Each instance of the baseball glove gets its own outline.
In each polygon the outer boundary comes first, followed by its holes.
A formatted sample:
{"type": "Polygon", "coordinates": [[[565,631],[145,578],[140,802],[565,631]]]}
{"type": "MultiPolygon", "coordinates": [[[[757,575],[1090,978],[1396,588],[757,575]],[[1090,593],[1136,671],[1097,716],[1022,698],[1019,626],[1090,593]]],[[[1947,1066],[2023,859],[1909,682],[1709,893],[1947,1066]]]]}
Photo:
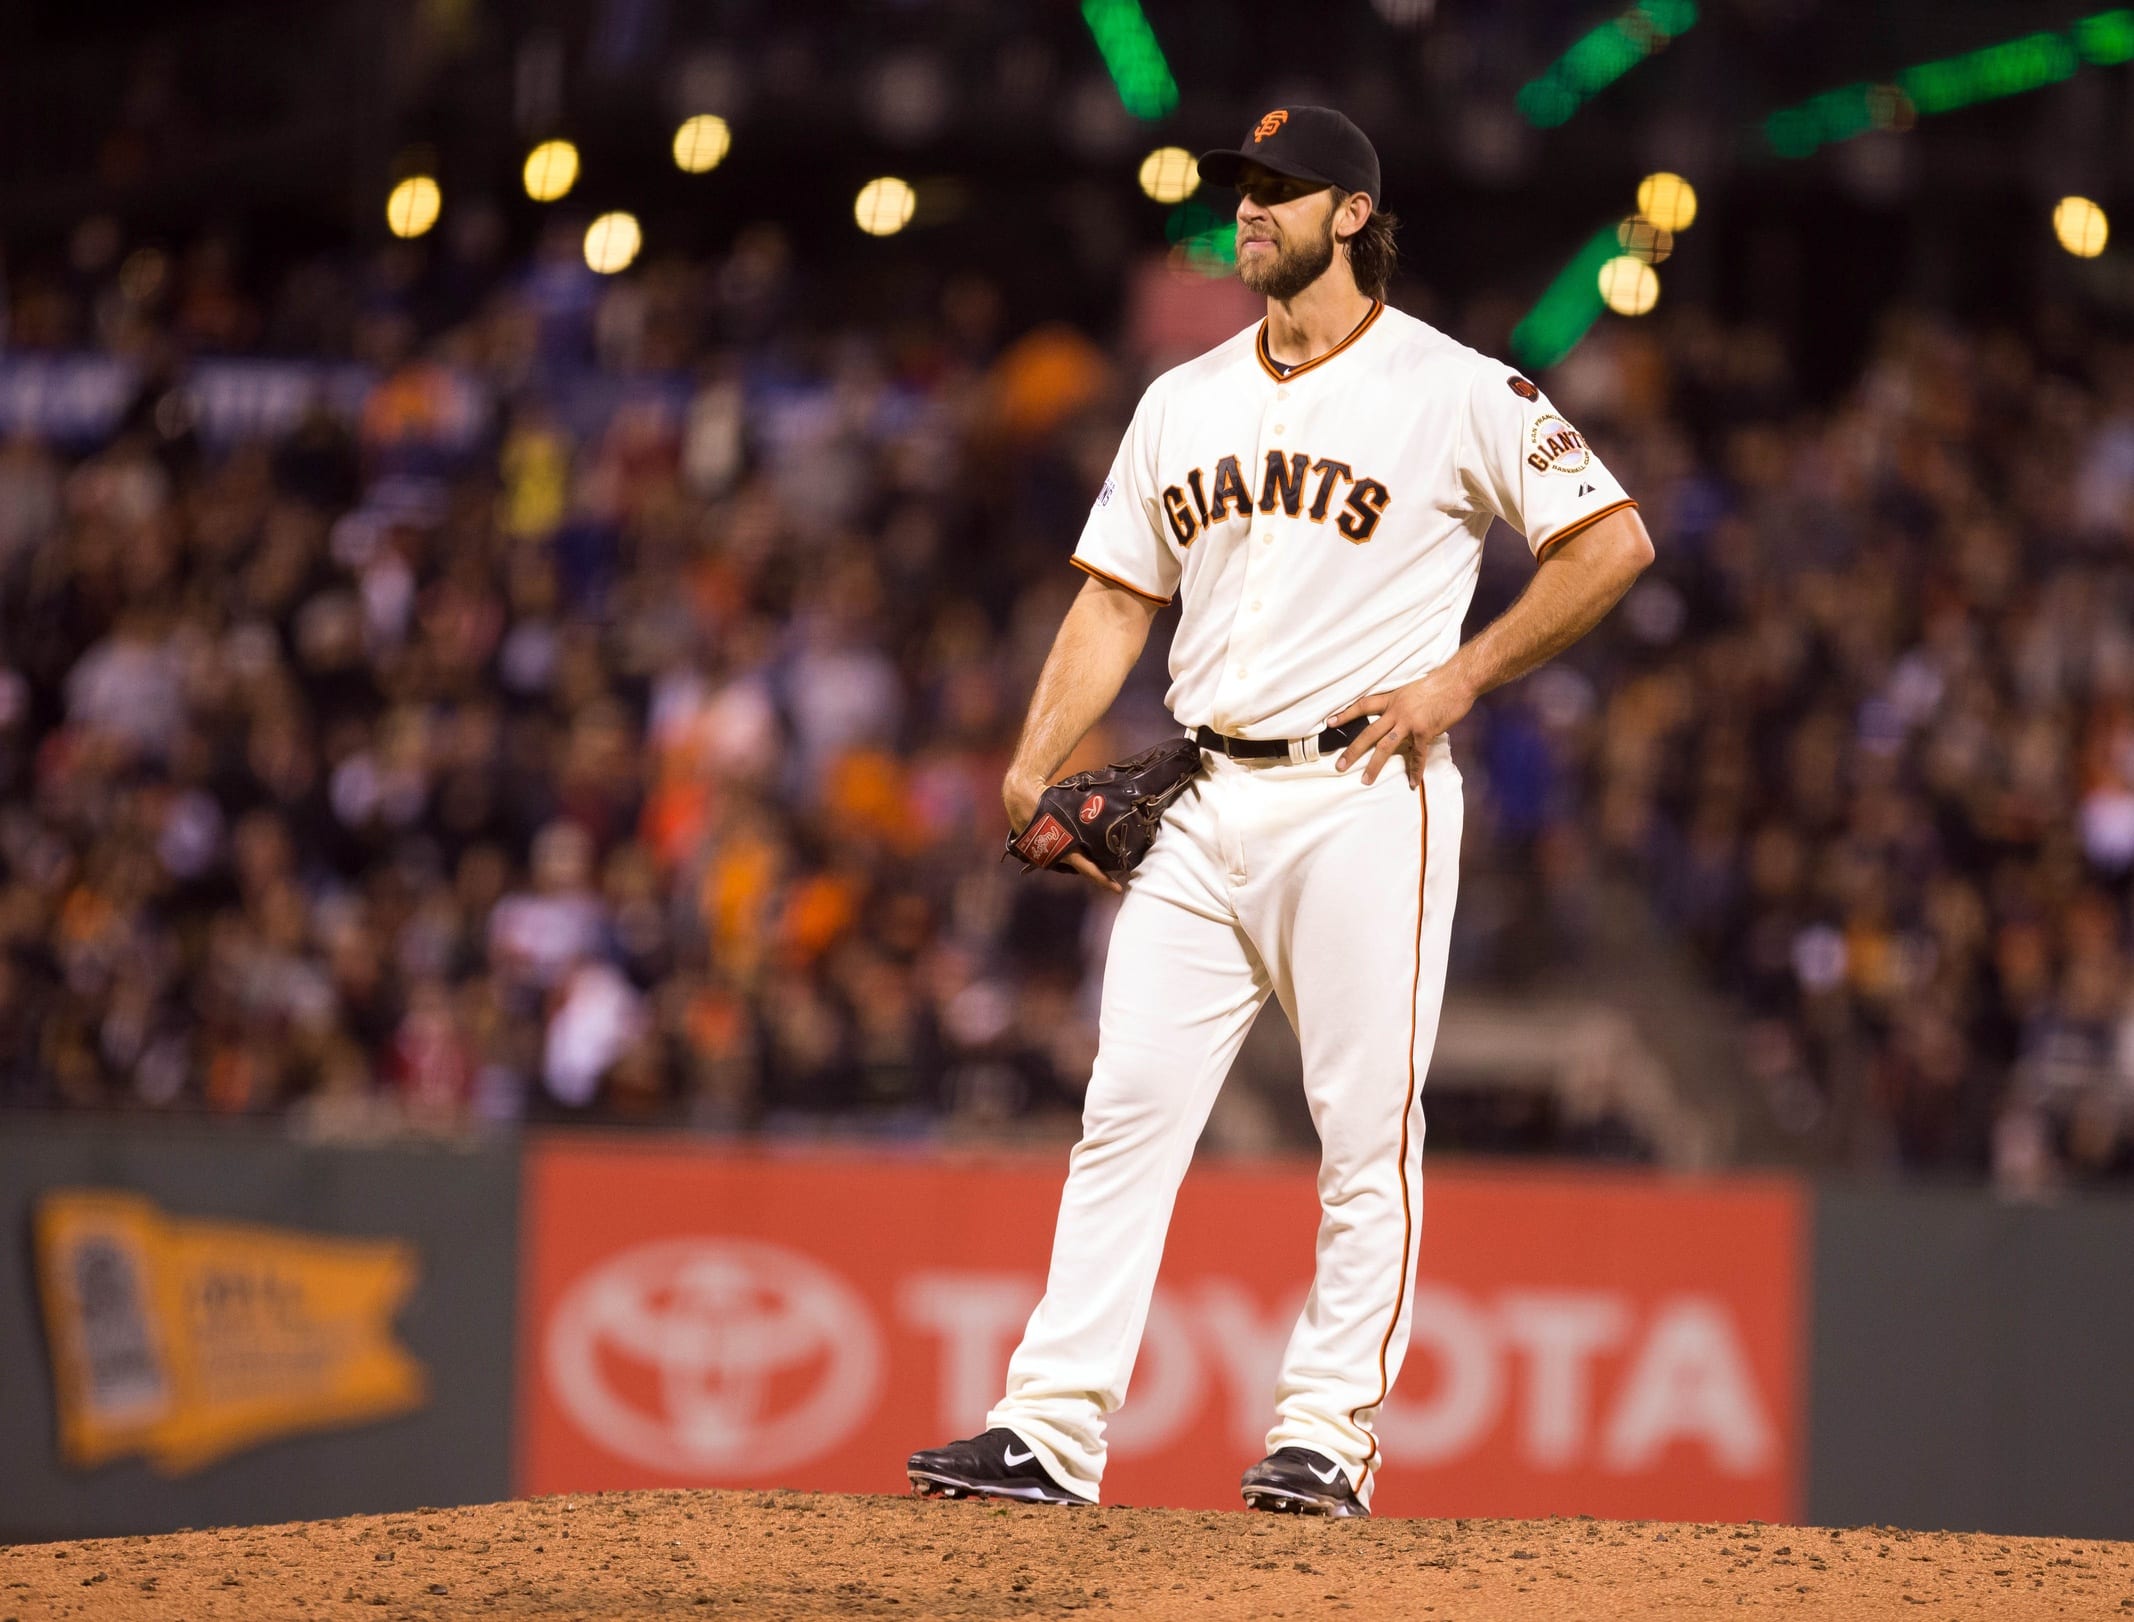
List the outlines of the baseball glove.
{"type": "Polygon", "coordinates": [[[1025,872],[1054,867],[1069,853],[1080,853],[1107,875],[1120,876],[1132,871],[1144,859],[1164,811],[1202,769],[1201,750],[1190,738],[1180,738],[1117,763],[1070,776],[1044,791],[1026,828],[1008,839],[1006,851],[1023,862],[1025,872]]]}

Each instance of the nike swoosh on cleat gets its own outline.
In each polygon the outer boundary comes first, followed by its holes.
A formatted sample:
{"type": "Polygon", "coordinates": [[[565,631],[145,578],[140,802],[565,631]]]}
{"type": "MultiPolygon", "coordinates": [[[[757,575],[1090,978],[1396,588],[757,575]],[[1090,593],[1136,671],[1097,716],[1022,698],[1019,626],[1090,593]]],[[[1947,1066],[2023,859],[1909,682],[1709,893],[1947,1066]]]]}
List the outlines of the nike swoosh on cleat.
{"type": "Polygon", "coordinates": [[[1321,1473],[1318,1469],[1307,1462],[1306,1467],[1310,1473],[1324,1484],[1331,1484],[1341,1472],[1338,1465],[1331,1467],[1326,1473],[1321,1473]]]}
{"type": "Polygon", "coordinates": [[[1035,1458],[1034,1450],[1017,1455],[1011,1446],[1004,1449],[1003,1458],[1005,1463],[1012,1466],[1031,1461],[1035,1458]]]}

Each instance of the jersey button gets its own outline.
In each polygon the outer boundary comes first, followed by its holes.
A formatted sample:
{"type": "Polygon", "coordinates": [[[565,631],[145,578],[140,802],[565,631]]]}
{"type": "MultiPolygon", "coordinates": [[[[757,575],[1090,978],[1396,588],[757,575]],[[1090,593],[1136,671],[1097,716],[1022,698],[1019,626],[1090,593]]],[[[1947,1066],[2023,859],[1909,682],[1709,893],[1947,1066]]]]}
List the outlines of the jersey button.
{"type": "Polygon", "coordinates": [[[1250,611],[1257,613],[1261,611],[1262,607],[1262,603],[1258,600],[1254,600],[1249,605],[1250,611]]]}
{"type": "Polygon", "coordinates": [[[1286,424],[1278,423],[1273,426],[1273,433],[1280,434],[1286,432],[1286,424]]]}

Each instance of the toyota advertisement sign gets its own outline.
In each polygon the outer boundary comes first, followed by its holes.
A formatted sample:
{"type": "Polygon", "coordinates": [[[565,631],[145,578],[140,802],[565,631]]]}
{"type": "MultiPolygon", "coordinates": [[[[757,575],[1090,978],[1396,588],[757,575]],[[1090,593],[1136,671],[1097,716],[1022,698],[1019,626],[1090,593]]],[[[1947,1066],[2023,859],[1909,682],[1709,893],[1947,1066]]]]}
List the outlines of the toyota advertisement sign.
{"type": "MultiPolygon", "coordinates": [[[[682,1484],[897,1493],[908,1452],[980,1429],[1044,1276],[1065,1156],[981,1161],[550,1138],[531,1148],[525,1182],[518,1487],[528,1494],[682,1484]]],[[[1631,1175],[1448,1168],[1427,1171],[1425,1231],[1408,1364],[1379,1421],[1387,1460],[1374,1505],[1380,1513],[1788,1520],[1800,1510],[1806,1196],[1783,1179],[1707,1183],[1631,1175]]],[[[1237,1476],[1264,1451],[1276,1364],[1309,1284],[1316,1210],[1310,1163],[1199,1166],[1186,1179],[1127,1404],[1111,1419],[1107,1502],[1237,1508],[1237,1476]]]]}

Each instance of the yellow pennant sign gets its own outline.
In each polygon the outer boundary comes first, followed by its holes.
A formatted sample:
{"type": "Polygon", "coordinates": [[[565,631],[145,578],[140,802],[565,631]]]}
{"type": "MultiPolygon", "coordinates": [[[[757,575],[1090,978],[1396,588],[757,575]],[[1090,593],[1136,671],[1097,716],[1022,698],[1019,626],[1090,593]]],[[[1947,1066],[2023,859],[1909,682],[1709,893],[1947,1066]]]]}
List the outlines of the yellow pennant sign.
{"type": "Polygon", "coordinates": [[[428,1391],[424,1370],[394,1337],[393,1319],[418,1278],[415,1252],[403,1242],[333,1238],[257,1225],[170,1217],[139,1195],[104,1190],[58,1190],[39,1199],[35,1227],[39,1282],[54,1372],[61,1458],[80,1469],[139,1452],[165,1475],[182,1475],[276,1436],[368,1422],[421,1406],[428,1391]]]}

